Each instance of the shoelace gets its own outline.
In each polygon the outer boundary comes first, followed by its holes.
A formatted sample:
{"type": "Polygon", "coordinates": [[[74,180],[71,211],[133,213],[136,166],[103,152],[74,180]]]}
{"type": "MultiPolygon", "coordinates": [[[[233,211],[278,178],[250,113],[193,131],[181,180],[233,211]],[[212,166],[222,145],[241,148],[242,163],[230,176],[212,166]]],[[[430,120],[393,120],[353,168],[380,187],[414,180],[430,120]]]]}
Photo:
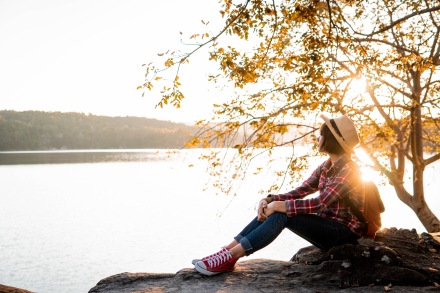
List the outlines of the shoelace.
{"type": "Polygon", "coordinates": [[[220,255],[226,252],[227,251],[229,250],[225,247],[221,247],[223,248],[219,251],[213,254],[206,257],[202,258],[202,260],[208,260],[212,258],[218,256],[216,255],[220,255]]]}
{"type": "Polygon", "coordinates": [[[209,267],[213,267],[218,266],[227,261],[231,259],[232,259],[232,254],[228,250],[215,256],[207,260],[209,267]]]}

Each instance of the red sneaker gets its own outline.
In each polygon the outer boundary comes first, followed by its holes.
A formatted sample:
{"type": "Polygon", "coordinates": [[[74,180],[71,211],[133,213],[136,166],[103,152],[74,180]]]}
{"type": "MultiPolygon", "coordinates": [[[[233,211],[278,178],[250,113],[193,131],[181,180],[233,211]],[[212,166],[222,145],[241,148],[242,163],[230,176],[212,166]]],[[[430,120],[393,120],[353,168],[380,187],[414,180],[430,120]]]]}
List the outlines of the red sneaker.
{"type": "Polygon", "coordinates": [[[192,263],[194,266],[197,262],[207,260],[218,255],[222,254],[227,251],[229,250],[225,247],[221,247],[223,248],[219,251],[215,253],[205,257],[201,259],[194,259],[193,258],[192,263]]]}
{"type": "Polygon", "coordinates": [[[234,257],[228,249],[226,251],[213,257],[209,259],[200,261],[196,263],[195,268],[197,271],[205,275],[213,275],[225,272],[229,272],[233,270],[238,259],[238,258],[234,257]]]}

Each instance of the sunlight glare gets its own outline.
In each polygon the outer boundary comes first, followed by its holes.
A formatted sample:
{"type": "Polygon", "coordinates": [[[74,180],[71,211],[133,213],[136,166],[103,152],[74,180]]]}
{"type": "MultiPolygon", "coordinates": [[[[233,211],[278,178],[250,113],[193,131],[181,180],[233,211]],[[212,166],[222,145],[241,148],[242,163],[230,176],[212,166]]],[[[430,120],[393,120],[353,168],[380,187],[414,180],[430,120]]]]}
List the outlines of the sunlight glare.
{"type": "Polygon", "coordinates": [[[366,92],[366,80],[364,76],[357,78],[352,80],[350,86],[350,91],[355,95],[357,95],[362,94],[366,92]]]}
{"type": "Polygon", "coordinates": [[[364,149],[356,149],[355,151],[355,155],[359,160],[361,162],[360,166],[362,174],[362,180],[365,181],[372,181],[376,183],[380,181],[380,173],[377,171],[373,169],[373,163],[372,161],[367,154],[364,149]]]}

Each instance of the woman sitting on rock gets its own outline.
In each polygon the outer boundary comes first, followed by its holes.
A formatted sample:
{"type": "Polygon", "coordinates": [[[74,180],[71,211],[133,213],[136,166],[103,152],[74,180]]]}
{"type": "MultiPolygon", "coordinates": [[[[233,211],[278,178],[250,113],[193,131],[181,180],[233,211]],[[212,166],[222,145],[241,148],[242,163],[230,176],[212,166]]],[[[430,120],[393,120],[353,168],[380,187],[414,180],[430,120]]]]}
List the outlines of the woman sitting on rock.
{"type": "Polygon", "coordinates": [[[258,203],[258,215],[235,237],[233,241],[214,254],[193,261],[196,271],[206,275],[212,275],[233,270],[238,259],[251,254],[267,246],[286,228],[290,230],[319,248],[327,250],[336,245],[353,242],[360,237],[363,225],[354,215],[349,208],[344,199],[348,197],[362,212],[364,199],[361,175],[358,165],[350,160],[353,149],[359,142],[357,131],[352,121],[345,115],[333,119],[320,115],[324,122],[320,129],[320,135],[317,139],[319,151],[328,154],[329,158],[321,164],[301,186],[287,193],[281,194],[270,194],[258,203]],[[305,199],[306,196],[319,191],[319,196],[305,199]]]}

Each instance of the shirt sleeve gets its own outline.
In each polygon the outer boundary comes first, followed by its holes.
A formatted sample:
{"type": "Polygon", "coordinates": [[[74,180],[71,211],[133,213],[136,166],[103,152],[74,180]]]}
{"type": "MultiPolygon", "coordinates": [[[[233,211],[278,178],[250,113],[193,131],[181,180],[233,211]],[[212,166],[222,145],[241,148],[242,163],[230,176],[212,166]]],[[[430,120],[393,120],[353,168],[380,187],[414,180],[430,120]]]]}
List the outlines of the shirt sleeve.
{"type": "Polygon", "coordinates": [[[321,190],[319,196],[308,199],[290,199],[285,201],[286,213],[289,217],[299,214],[312,214],[321,212],[331,205],[334,202],[342,198],[351,192],[355,188],[351,182],[350,178],[353,176],[353,170],[347,166],[345,166],[338,173],[331,177],[326,179],[326,184],[321,190]]]}
{"type": "Polygon", "coordinates": [[[310,177],[306,180],[298,187],[286,193],[281,194],[271,195],[271,198],[275,201],[284,201],[289,200],[300,199],[305,197],[310,194],[315,193],[318,189],[319,181],[322,165],[321,165],[316,169],[315,169],[310,177]]]}

